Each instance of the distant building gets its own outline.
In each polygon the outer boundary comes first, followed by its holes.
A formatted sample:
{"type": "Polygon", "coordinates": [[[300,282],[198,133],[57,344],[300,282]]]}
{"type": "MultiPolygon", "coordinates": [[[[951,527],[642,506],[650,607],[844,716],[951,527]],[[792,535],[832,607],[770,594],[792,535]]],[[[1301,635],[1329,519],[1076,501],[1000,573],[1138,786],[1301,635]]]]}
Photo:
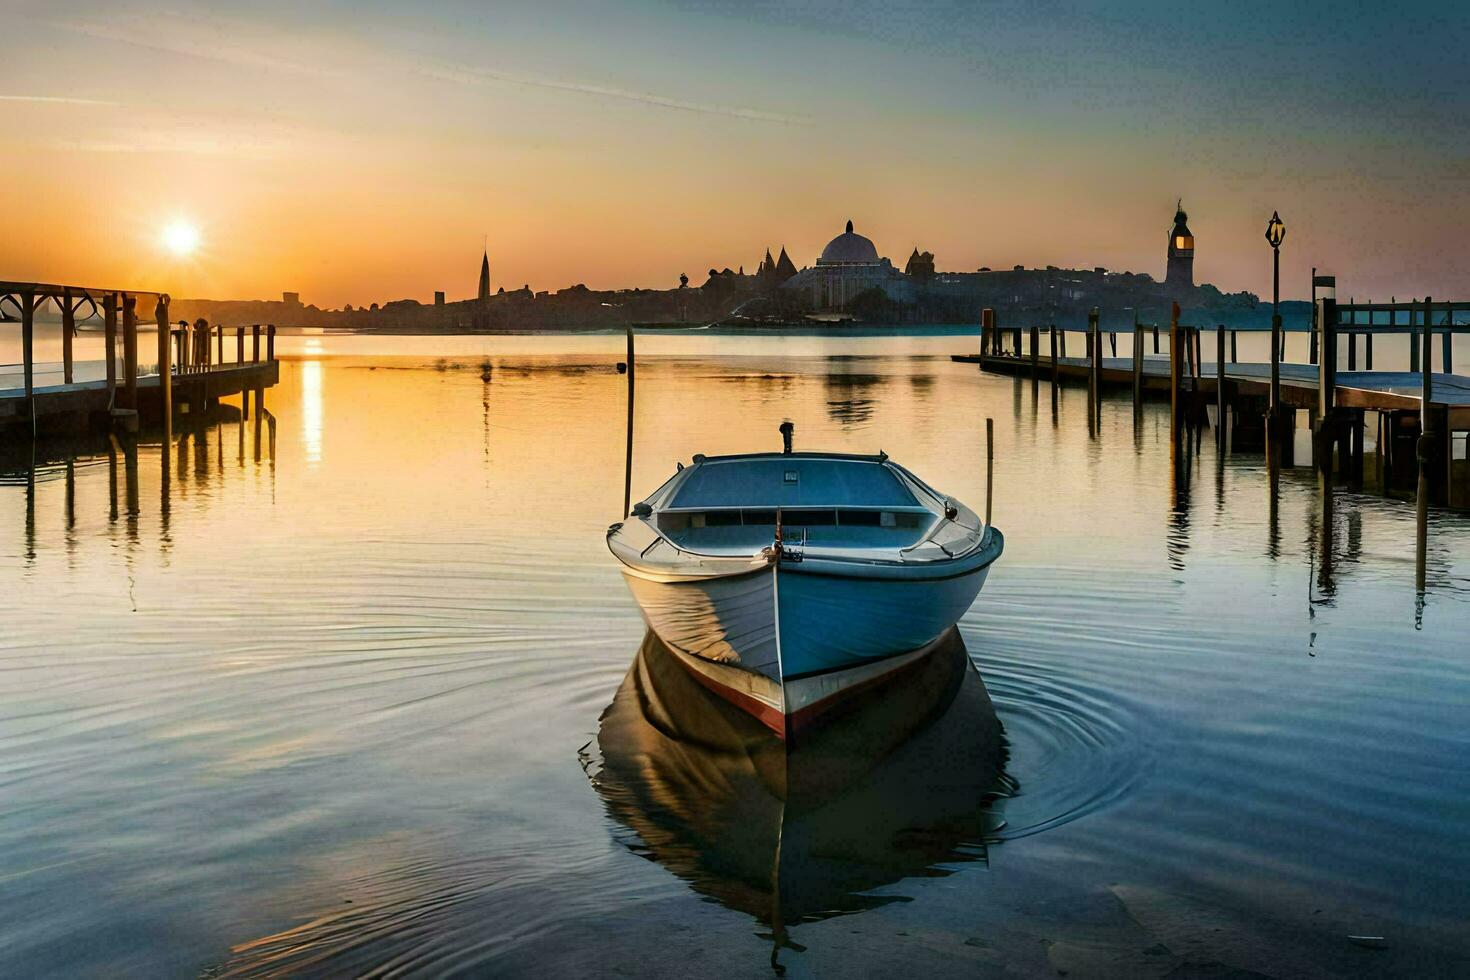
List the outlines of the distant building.
{"type": "Polygon", "coordinates": [[[287,292],[283,291],[282,296],[283,303],[293,306],[300,306],[300,292],[287,292]]]}
{"type": "Polygon", "coordinates": [[[905,274],[920,282],[927,282],[935,276],[935,259],[933,253],[926,251],[922,253],[915,247],[905,267],[905,274]]]}
{"type": "Polygon", "coordinates": [[[443,307],[445,304],[445,300],[446,296],[445,291],[439,290],[434,291],[434,305],[437,307],[443,307]]]}
{"type": "Polygon", "coordinates": [[[852,223],[849,219],[845,232],[829,242],[813,267],[799,272],[784,283],[782,288],[800,291],[810,308],[818,310],[836,310],[846,308],[858,295],[875,288],[880,290],[892,301],[906,302],[912,299],[912,284],[885,258],[881,258],[871,240],[854,232],[852,223]]]}
{"type": "Polygon", "coordinates": [[[1194,287],[1193,277],[1194,239],[1187,225],[1187,214],[1182,210],[1182,199],[1178,205],[1174,219],[1174,223],[1169,235],[1165,284],[1169,290],[1182,291],[1194,287]]]}
{"type": "Polygon", "coordinates": [[[490,274],[488,260],[488,252],[486,251],[482,257],[482,263],[480,271],[477,297],[480,302],[486,301],[491,297],[490,288],[490,274]]]}

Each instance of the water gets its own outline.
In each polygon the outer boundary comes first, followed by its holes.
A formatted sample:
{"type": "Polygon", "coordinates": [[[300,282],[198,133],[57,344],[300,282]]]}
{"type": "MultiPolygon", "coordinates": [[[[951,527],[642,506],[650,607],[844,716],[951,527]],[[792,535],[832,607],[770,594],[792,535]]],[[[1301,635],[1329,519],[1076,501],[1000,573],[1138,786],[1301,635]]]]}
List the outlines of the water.
{"type": "MultiPolygon", "coordinates": [[[[639,782],[653,772],[720,773],[735,786],[755,784],[694,752],[678,769],[622,694],[645,632],[601,536],[622,511],[624,385],[621,336],[402,338],[281,337],[282,384],[268,393],[257,455],[254,419],[180,428],[164,469],[156,436],[131,455],[92,443],[53,458],[5,457],[0,512],[0,975],[476,974],[772,975],[852,973],[1146,975],[1234,970],[1273,975],[1463,974],[1470,966],[1464,828],[1470,820],[1470,520],[1434,514],[1427,594],[1414,593],[1412,507],[1337,489],[1330,536],[1309,470],[1285,473],[1273,526],[1260,456],[1217,458],[1208,436],[1183,486],[1170,479],[1166,406],[1108,402],[1098,438],[1088,436],[1084,393],[987,376],[946,356],[975,346],[969,330],[899,338],[651,337],[640,340],[634,494],[650,490],[691,454],[772,449],[781,419],[794,418],[798,447],[888,453],[946,491],[983,504],[985,416],[996,418],[996,517],[1008,547],[960,632],[1005,735],[1000,773],[906,741],[914,765],[869,776],[870,799],[911,801],[900,840],[846,797],[834,804],[855,840],[817,819],[800,825],[813,862],[781,868],[796,920],[777,922],[699,832],[700,796],[670,818],[688,782],[639,782]],[[960,772],[973,792],[956,811],[911,788],[915,774],[960,772]],[[864,871],[816,880],[843,846],[864,871]],[[1365,949],[1348,935],[1385,936],[1385,949],[1365,949]]],[[[985,733],[945,708],[940,730],[985,733]]]]}

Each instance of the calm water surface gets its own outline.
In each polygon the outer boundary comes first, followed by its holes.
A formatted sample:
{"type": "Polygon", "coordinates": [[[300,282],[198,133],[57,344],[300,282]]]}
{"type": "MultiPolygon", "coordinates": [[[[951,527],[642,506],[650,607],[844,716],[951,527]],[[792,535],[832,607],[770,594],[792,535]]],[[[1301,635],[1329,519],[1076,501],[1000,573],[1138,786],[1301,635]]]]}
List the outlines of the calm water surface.
{"type": "MultiPolygon", "coordinates": [[[[945,333],[912,338],[645,338],[639,352],[634,497],[650,491],[691,454],[772,449],[782,419],[795,419],[799,448],[888,453],[947,491],[984,503],[984,417],[996,419],[996,516],[1009,548],[960,630],[978,676],[888,764],[827,810],[787,824],[782,912],[761,889],[771,836],[730,844],[770,814],[738,815],[768,774],[671,741],[647,684],[658,660],[601,537],[622,507],[624,385],[621,338],[282,338],[282,383],[265,397],[269,417],[180,428],[171,447],[82,445],[73,458],[6,457],[0,510],[0,974],[151,976],[402,973],[691,975],[970,973],[1091,976],[1464,974],[1470,967],[1470,721],[1470,519],[1434,515],[1427,595],[1414,593],[1412,506],[1337,489],[1329,529],[1309,471],[1284,474],[1273,520],[1260,456],[1218,457],[1208,436],[1184,482],[1170,477],[1166,405],[1107,404],[1099,436],[1088,436],[1084,393],[987,376],[947,358],[974,340],[945,333]],[[1379,950],[1349,942],[1349,935],[1384,936],[1379,950]]],[[[894,710],[874,732],[905,723],[894,710]]]]}

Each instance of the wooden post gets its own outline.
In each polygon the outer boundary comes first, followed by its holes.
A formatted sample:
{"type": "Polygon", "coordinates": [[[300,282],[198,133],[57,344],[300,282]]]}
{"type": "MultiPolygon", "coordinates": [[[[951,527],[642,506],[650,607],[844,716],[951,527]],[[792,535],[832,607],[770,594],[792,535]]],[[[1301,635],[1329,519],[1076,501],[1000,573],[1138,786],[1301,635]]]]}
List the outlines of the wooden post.
{"type": "Polygon", "coordinates": [[[73,336],[75,332],[75,311],[71,287],[64,288],[62,303],[62,340],[63,362],[63,376],[65,385],[73,383],[74,367],[73,336]]]}
{"type": "Polygon", "coordinates": [[[137,410],[137,332],[136,297],[124,293],[123,302],[124,407],[137,410]]]}
{"type": "Polygon", "coordinates": [[[116,387],[116,339],[117,317],[117,294],[109,293],[104,296],[104,327],[107,389],[109,393],[109,406],[113,404],[116,387]]]}
{"type": "MultiPolygon", "coordinates": [[[[34,314],[37,306],[35,294],[29,290],[21,294],[23,364],[25,397],[29,400],[33,398],[34,380],[34,314]]],[[[34,404],[32,403],[28,407],[34,420],[34,404]]]]}
{"type": "MultiPolygon", "coordinates": [[[[1365,370],[1369,371],[1373,371],[1373,354],[1374,334],[1370,332],[1365,335],[1365,370]]],[[[1372,315],[1370,311],[1370,323],[1371,325],[1372,315]]]]}
{"type": "Polygon", "coordinates": [[[1038,378],[1039,350],[1039,327],[1033,324],[1029,329],[1030,353],[1031,376],[1034,381],[1038,378]]]}
{"type": "Polygon", "coordinates": [[[1049,327],[1050,344],[1051,366],[1051,381],[1054,388],[1059,382],[1058,335],[1056,326],[1053,322],[1049,327]]]}
{"type": "Polygon", "coordinates": [[[1414,327],[1414,312],[1411,306],[1408,317],[1410,344],[1410,373],[1416,373],[1420,372],[1420,357],[1419,336],[1414,327]]]}
{"type": "Polygon", "coordinates": [[[1452,357],[1453,313],[1453,306],[1447,307],[1446,328],[1442,335],[1442,373],[1453,374],[1452,357]]]}
{"type": "Polygon", "coordinates": [[[244,364],[244,327],[238,327],[236,331],[236,342],[237,364],[244,364]]]}
{"type": "Polygon", "coordinates": [[[1136,313],[1135,314],[1133,337],[1132,364],[1132,386],[1133,402],[1135,413],[1141,411],[1144,350],[1142,329],[1136,313]]]}
{"type": "Polygon", "coordinates": [[[267,328],[267,361],[274,361],[274,344],[276,332],[276,328],[274,324],[270,324],[267,328]]]}
{"type": "Polygon", "coordinates": [[[252,363],[258,363],[260,359],[260,325],[256,324],[252,326],[252,363]]]}
{"type": "Polygon", "coordinates": [[[1320,424],[1327,424],[1335,406],[1336,364],[1336,326],[1337,314],[1335,301],[1324,297],[1317,301],[1316,317],[1320,339],[1318,418],[1320,424]]]}
{"type": "MultiPolygon", "coordinates": [[[[635,385],[635,343],[633,327],[629,325],[626,329],[627,372],[627,400],[625,467],[625,519],[631,515],[631,470],[633,454],[633,440],[635,385]]],[[[993,315],[988,309],[986,313],[993,315]]]]}
{"type": "Polygon", "coordinates": [[[995,311],[991,308],[984,308],[982,312],[981,329],[981,355],[982,359],[988,355],[995,352],[996,345],[995,328],[995,311]]]}
{"type": "Polygon", "coordinates": [[[1066,349],[1066,339],[1067,333],[1064,327],[1060,333],[1060,344],[1061,356],[1064,360],[1067,356],[1066,349]]]}
{"type": "MultiPolygon", "coordinates": [[[[159,295],[155,308],[155,319],[158,330],[158,365],[161,412],[167,437],[172,421],[172,374],[169,357],[169,308],[170,298],[167,294],[159,295]]],[[[169,447],[166,442],[163,448],[163,457],[167,459],[169,447]]]]}
{"type": "Polygon", "coordinates": [[[1216,373],[1216,427],[1217,443],[1222,454],[1226,447],[1227,418],[1226,413],[1226,388],[1224,358],[1225,352],[1225,333],[1223,324],[1217,328],[1216,335],[1217,344],[1216,373]]]}
{"type": "Polygon", "coordinates": [[[1092,339],[1091,346],[1090,384],[1091,404],[1094,424],[1100,424],[1100,409],[1102,370],[1102,353],[1099,310],[1095,307],[1088,313],[1088,324],[1089,334],[1092,339]]]}
{"type": "Polygon", "coordinates": [[[225,364],[224,343],[224,328],[222,324],[218,324],[213,328],[217,337],[217,352],[216,357],[217,363],[221,366],[225,364]]]}
{"type": "Polygon", "coordinates": [[[1421,409],[1420,414],[1421,430],[1416,453],[1418,472],[1416,503],[1416,589],[1422,593],[1426,587],[1427,530],[1429,495],[1429,469],[1435,441],[1431,432],[1432,372],[1432,299],[1426,297],[1424,308],[1424,319],[1421,409]]]}
{"type": "Polygon", "coordinates": [[[1172,304],[1169,332],[1170,347],[1169,356],[1170,369],[1171,455],[1177,463],[1177,453],[1180,427],[1179,410],[1180,367],[1179,322],[1180,309],[1178,303],[1172,304]]]}
{"type": "Polygon", "coordinates": [[[1153,323],[1152,328],[1153,351],[1154,355],[1160,353],[1159,340],[1159,328],[1157,323],[1153,323]]]}
{"type": "Polygon", "coordinates": [[[1232,329],[1230,332],[1230,359],[1231,363],[1238,363],[1238,350],[1237,345],[1238,335],[1236,330],[1232,329]]]}
{"type": "Polygon", "coordinates": [[[992,518],[993,476],[994,451],[993,442],[993,418],[987,416],[986,423],[986,446],[987,456],[985,524],[989,528],[992,518]]]}
{"type": "Polygon", "coordinates": [[[1350,331],[1348,337],[1348,358],[1347,369],[1350,371],[1356,371],[1357,367],[1357,335],[1356,331],[1350,331]]]}

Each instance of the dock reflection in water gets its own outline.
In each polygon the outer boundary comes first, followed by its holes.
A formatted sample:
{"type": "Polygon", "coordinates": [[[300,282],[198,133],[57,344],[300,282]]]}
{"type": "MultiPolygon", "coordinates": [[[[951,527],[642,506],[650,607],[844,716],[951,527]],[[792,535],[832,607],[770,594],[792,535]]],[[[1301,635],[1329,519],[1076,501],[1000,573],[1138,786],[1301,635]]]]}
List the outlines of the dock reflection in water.
{"type": "Polygon", "coordinates": [[[798,923],[851,913],[906,899],[872,892],[906,877],[948,875],[950,864],[986,860],[987,843],[1003,823],[999,803],[1016,788],[1004,771],[1008,747],[994,707],[957,631],[952,629],[931,655],[887,684],[855,697],[842,713],[789,747],[753,719],[713,696],[693,680],[653,632],[649,632],[583,756],[588,774],[629,849],[665,867],[698,892],[771,928],[775,956],[783,945],[795,948],[785,930],[798,923]]]}

